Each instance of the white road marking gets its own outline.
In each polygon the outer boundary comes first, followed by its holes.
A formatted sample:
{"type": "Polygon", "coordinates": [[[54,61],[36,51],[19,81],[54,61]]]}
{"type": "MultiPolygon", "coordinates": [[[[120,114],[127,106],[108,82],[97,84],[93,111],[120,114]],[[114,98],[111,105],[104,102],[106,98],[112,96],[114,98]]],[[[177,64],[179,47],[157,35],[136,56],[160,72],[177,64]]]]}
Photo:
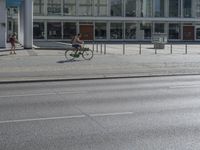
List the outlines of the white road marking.
{"type": "Polygon", "coordinates": [[[91,117],[97,117],[108,116],[112,116],[125,115],[130,115],[134,113],[132,112],[118,112],[114,113],[105,113],[99,114],[101,113],[97,114],[90,114],[91,117]]]}
{"type": "Polygon", "coordinates": [[[26,122],[41,121],[53,120],[66,119],[81,118],[87,117],[84,115],[77,115],[75,116],[68,116],[56,117],[42,118],[27,119],[16,120],[12,120],[0,121],[0,124],[13,123],[26,122]]]}
{"type": "Polygon", "coordinates": [[[184,88],[195,88],[200,87],[200,84],[195,84],[191,85],[182,85],[170,86],[171,89],[184,88]]]}
{"type": "MultiPolygon", "coordinates": [[[[67,119],[83,118],[88,117],[85,115],[76,115],[74,116],[66,116],[56,117],[40,118],[25,119],[15,120],[10,120],[0,121],[0,124],[14,123],[27,122],[42,121],[52,120],[67,119]]],[[[130,115],[134,113],[132,112],[117,112],[115,113],[105,113],[93,114],[89,114],[90,117],[98,117],[113,116],[128,115],[130,115]]]]}

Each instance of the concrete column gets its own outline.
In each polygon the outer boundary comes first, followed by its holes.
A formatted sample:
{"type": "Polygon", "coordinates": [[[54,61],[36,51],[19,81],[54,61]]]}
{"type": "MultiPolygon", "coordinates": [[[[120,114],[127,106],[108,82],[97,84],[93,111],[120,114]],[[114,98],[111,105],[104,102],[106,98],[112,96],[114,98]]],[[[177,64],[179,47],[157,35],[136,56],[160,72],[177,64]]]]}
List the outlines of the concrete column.
{"type": "Polygon", "coordinates": [[[19,37],[18,35],[19,41],[23,46],[24,44],[24,2],[22,2],[19,10],[19,22],[18,20],[19,24],[19,31],[18,33],[19,37]]]}
{"type": "Polygon", "coordinates": [[[5,48],[6,46],[7,37],[6,39],[7,28],[7,14],[6,3],[5,5],[6,1],[7,0],[0,0],[0,48],[5,48]]]}
{"type": "Polygon", "coordinates": [[[24,3],[24,48],[27,49],[32,49],[33,43],[33,1],[31,0],[25,0],[24,3]]]}

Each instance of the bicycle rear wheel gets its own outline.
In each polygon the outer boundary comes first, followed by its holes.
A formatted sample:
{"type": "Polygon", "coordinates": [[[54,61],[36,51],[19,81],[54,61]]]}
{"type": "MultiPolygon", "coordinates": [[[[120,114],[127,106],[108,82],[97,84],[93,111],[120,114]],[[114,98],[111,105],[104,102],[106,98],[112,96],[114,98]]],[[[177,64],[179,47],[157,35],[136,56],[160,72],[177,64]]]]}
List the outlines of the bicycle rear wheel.
{"type": "Polygon", "coordinates": [[[82,53],[82,57],[86,60],[91,60],[93,57],[93,51],[91,50],[86,50],[82,53]]]}
{"type": "Polygon", "coordinates": [[[65,53],[65,58],[68,60],[74,60],[76,51],[74,50],[66,50],[65,53]]]}

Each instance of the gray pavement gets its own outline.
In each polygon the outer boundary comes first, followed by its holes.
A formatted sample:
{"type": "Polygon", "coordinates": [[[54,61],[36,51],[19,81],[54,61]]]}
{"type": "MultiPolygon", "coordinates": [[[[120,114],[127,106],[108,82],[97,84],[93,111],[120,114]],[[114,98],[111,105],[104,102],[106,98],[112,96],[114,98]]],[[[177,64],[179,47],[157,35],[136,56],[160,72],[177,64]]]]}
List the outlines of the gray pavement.
{"type": "MultiPolygon", "coordinates": [[[[100,51],[95,49],[94,53],[94,57],[91,61],[86,61],[81,58],[74,61],[69,62],[65,60],[64,54],[64,50],[53,49],[43,50],[39,49],[25,50],[21,49],[17,50],[17,55],[9,55],[9,51],[5,50],[0,50],[0,82],[30,81],[45,80],[79,79],[96,78],[121,77],[136,77],[141,76],[164,75],[173,75],[196,74],[200,74],[200,56],[198,53],[194,53],[184,54],[184,48],[182,53],[177,53],[182,49],[177,49],[173,54],[165,53],[160,52],[166,50],[159,50],[158,54],[153,53],[153,48],[150,53],[149,51],[140,55],[137,53],[130,53],[131,52],[130,48],[139,50],[137,45],[129,46],[129,54],[127,51],[124,56],[122,53],[122,48],[118,45],[112,45],[109,51],[109,44],[108,46],[106,55],[100,53],[100,51]]],[[[93,45],[88,44],[87,47],[93,48],[93,45]]],[[[178,46],[184,46],[183,44],[178,46]]]]}

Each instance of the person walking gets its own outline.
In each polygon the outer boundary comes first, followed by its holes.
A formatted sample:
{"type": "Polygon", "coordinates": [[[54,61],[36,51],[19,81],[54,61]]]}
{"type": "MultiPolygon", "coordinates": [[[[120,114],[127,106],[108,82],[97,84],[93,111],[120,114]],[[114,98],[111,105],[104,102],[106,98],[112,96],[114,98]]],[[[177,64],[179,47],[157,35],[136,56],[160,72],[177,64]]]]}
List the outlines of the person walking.
{"type": "Polygon", "coordinates": [[[13,34],[10,38],[9,40],[11,44],[10,54],[16,54],[15,49],[16,51],[16,43],[15,45],[16,41],[16,34],[13,34]]]}

